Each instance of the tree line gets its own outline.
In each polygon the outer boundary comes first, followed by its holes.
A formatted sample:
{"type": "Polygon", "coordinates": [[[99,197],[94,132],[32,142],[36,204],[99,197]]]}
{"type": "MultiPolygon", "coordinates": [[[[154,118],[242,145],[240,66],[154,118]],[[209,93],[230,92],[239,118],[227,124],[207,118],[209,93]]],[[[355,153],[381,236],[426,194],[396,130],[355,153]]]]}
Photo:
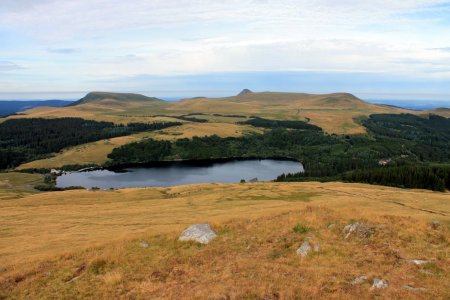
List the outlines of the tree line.
{"type": "Polygon", "coordinates": [[[182,124],[178,122],[152,123],[130,123],[125,125],[108,122],[100,122],[78,118],[63,118],[51,119],[33,118],[27,119],[11,119],[0,123],[0,169],[12,168],[24,162],[37,159],[42,158],[51,153],[57,152],[67,147],[110,138],[127,135],[138,132],[161,129],[182,124]]]}
{"type": "Polygon", "coordinates": [[[428,189],[436,191],[445,191],[445,189],[450,190],[450,166],[446,165],[438,166],[410,165],[404,165],[406,166],[384,167],[375,169],[363,170],[357,170],[342,174],[342,180],[349,182],[359,182],[399,187],[428,189]]]}
{"type": "Polygon", "coordinates": [[[251,125],[256,127],[271,128],[288,128],[292,129],[313,130],[321,131],[323,130],[319,127],[300,120],[274,120],[266,119],[258,117],[254,117],[249,120],[241,122],[239,124],[244,124],[251,125]]]}
{"type": "MultiPolygon", "coordinates": [[[[109,157],[111,166],[132,163],[147,163],[162,160],[186,159],[191,160],[229,158],[271,158],[276,157],[293,158],[302,162],[306,171],[302,173],[283,175],[278,180],[300,181],[307,180],[333,180],[340,179],[365,182],[363,176],[343,177],[346,173],[358,170],[366,172],[371,172],[381,168],[378,161],[389,158],[389,165],[415,164],[446,163],[450,162],[450,119],[436,116],[425,118],[412,115],[372,115],[362,123],[368,128],[368,134],[354,135],[330,135],[314,128],[309,130],[304,127],[300,130],[282,127],[287,125],[282,122],[277,122],[272,129],[262,134],[252,134],[240,137],[234,137],[222,138],[217,136],[201,137],[195,137],[191,139],[181,139],[174,142],[149,140],[128,144],[113,150],[109,157]],[[430,136],[426,135],[432,131],[430,136]]],[[[268,123],[263,119],[253,124],[266,127],[268,123]]],[[[431,184],[419,185],[416,181],[410,184],[417,187],[426,186],[430,188],[431,184]]],[[[423,169],[416,176],[421,176],[423,169]]],[[[384,184],[386,180],[379,183],[384,184]]],[[[449,171],[445,169],[441,172],[449,171]]]]}

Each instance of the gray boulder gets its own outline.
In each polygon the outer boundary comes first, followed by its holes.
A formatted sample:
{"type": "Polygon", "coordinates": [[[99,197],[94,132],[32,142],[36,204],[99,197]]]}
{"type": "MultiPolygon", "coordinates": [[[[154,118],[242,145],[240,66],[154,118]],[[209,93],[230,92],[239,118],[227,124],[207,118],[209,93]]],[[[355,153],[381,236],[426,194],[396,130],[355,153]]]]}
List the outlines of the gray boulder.
{"type": "Polygon", "coordinates": [[[307,238],[300,246],[296,251],[297,254],[303,257],[307,257],[311,250],[312,250],[315,252],[320,252],[320,250],[321,248],[319,243],[310,243],[310,238],[307,238]]]}
{"type": "Polygon", "coordinates": [[[182,233],[179,238],[180,241],[194,241],[203,244],[207,244],[213,239],[217,237],[217,235],[213,230],[209,224],[194,224],[189,227],[185,230],[182,233]]]}
{"type": "Polygon", "coordinates": [[[296,253],[301,256],[305,258],[312,249],[311,245],[308,240],[305,240],[297,250],[296,253]]]}
{"type": "Polygon", "coordinates": [[[387,281],[383,279],[378,278],[374,278],[373,282],[372,289],[386,289],[389,285],[387,281]]]}

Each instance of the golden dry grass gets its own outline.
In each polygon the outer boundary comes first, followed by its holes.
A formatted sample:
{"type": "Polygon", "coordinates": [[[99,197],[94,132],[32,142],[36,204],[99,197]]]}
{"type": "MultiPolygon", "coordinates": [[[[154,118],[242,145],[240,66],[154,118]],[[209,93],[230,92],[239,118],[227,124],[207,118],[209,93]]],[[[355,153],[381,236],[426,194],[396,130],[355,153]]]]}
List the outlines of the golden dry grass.
{"type": "Polygon", "coordinates": [[[35,168],[57,168],[66,165],[79,164],[83,165],[88,164],[103,164],[108,160],[107,156],[115,148],[120,146],[147,138],[151,138],[163,140],[174,140],[184,138],[191,138],[194,136],[202,136],[217,135],[223,137],[231,137],[240,136],[252,132],[257,132],[261,134],[262,130],[248,125],[241,125],[230,123],[186,123],[182,125],[152,132],[144,132],[127,136],[112,138],[67,148],[49,158],[37,160],[20,165],[15,169],[20,170],[35,168]]]}
{"type": "Polygon", "coordinates": [[[6,118],[0,119],[1,120],[24,118],[50,118],[75,117],[92,120],[111,122],[119,124],[125,124],[135,122],[180,122],[181,120],[169,117],[160,116],[156,117],[152,117],[152,115],[160,114],[162,108],[158,105],[151,105],[142,107],[134,105],[130,102],[127,102],[127,106],[108,105],[108,102],[103,102],[101,103],[90,103],[81,105],[65,107],[39,107],[28,110],[16,115],[12,115],[6,118]]]}
{"type": "Polygon", "coordinates": [[[439,108],[435,109],[422,112],[419,114],[425,115],[432,114],[439,115],[445,117],[450,118],[450,108],[439,108]]]}
{"type": "Polygon", "coordinates": [[[241,125],[230,123],[185,123],[184,125],[172,127],[158,131],[154,132],[153,138],[158,139],[168,140],[172,140],[186,138],[191,138],[195,136],[204,136],[217,135],[221,137],[236,137],[244,135],[250,133],[261,133],[264,131],[262,129],[247,125],[241,125]]]}
{"type": "Polygon", "coordinates": [[[0,266],[7,268],[0,275],[0,297],[24,299],[50,298],[55,299],[80,298],[95,299],[282,299],[308,298],[365,299],[380,297],[387,299],[408,298],[431,299],[445,299],[449,297],[449,250],[450,194],[418,190],[407,190],[358,184],[326,183],[247,183],[230,185],[222,184],[207,184],[166,188],[129,189],[113,191],[69,191],[31,195],[18,200],[0,202],[1,229],[5,229],[0,236],[0,266]],[[178,242],[176,237],[188,224],[209,221],[220,235],[207,246],[178,242]],[[355,220],[364,222],[374,227],[374,234],[367,238],[353,237],[345,241],[341,233],[343,226],[355,220]],[[352,286],[349,281],[362,274],[387,279],[390,285],[387,290],[370,290],[370,283],[352,286]],[[300,243],[308,236],[321,243],[321,252],[302,259],[294,253],[300,243]],[[424,258],[433,261],[420,267],[404,261],[409,258],[424,258]],[[298,223],[310,229],[304,233],[296,233],[292,229],[298,223]],[[403,285],[426,288],[426,292],[409,292],[403,285]],[[443,224],[437,229],[431,229],[430,222],[436,219],[443,224]],[[147,248],[141,248],[138,243],[142,238],[151,245],[147,248]],[[335,224],[335,228],[329,229],[328,224],[335,224]]]}
{"type": "Polygon", "coordinates": [[[357,111],[328,111],[308,110],[304,110],[299,113],[299,117],[307,118],[311,120],[311,124],[316,125],[320,127],[326,132],[330,133],[343,134],[359,134],[367,132],[365,128],[355,122],[355,118],[366,117],[371,114],[357,111]]]}
{"type": "Polygon", "coordinates": [[[43,183],[43,175],[37,174],[30,174],[14,172],[10,172],[6,173],[0,173],[0,201],[8,199],[15,199],[23,197],[27,195],[36,193],[37,191],[33,188],[35,185],[43,183]]]}

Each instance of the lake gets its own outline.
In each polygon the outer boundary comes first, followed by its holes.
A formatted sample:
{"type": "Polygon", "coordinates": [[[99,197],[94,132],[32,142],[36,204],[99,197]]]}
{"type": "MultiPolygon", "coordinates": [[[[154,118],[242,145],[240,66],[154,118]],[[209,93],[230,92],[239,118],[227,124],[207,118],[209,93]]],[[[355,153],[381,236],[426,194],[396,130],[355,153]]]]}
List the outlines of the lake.
{"type": "Polygon", "coordinates": [[[174,162],[161,164],[156,166],[134,167],[126,168],[115,171],[105,169],[92,171],[67,173],[62,175],[57,178],[57,187],[81,186],[87,188],[97,187],[102,189],[134,187],[161,187],[181,185],[201,183],[238,183],[242,179],[249,181],[256,178],[260,181],[268,181],[273,180],[283,173],[292,173],[303,172],[303,165],[299,162],[288,160],[262,159],[250,159],[248,160],[235,160],[216,162],[174,162]]]}

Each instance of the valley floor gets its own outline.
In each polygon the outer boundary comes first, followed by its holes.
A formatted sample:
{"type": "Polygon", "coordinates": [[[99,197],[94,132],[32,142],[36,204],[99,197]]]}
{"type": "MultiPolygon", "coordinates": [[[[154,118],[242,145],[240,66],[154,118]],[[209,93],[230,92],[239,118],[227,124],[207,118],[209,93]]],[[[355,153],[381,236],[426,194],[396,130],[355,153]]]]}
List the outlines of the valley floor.
{"type": "Polygon", "coordinates": [[[278,183],[206,184],[165,188],[128,189],[109,191],[87,191],[81,190],[24,195],[21,199],[0,200],[0,299],[81,299],[294,299],[325,298],[348,299],[395,298],[446,299],[450,297],[449,227],[450,223],[450,194],[419,190],[406,190],[360,184],[326,183],[278,183]],[[209,222],[219,235],[207,246],[177,241],[179,233],[191,224],[209,222]],[[358,221],[372,228],[367,236],[352,235],[345,240],[342,230],[346,225],[358,221]],[[320,243],[320,251],[302,258],[296,254],[297,247],[308,238],[315,243],[320,243]],[[387,289],[371,289],[373,278],[383,278],[390,284],[387,289]],[[351,284],[354,278],[363,275],[368,277],[367,283],[351,284]],[[419,266],[407,259],[424,259],[430,261],[419,266]],[[430,226],[433,220],[439,221],[441,226],[430,226]]]}

